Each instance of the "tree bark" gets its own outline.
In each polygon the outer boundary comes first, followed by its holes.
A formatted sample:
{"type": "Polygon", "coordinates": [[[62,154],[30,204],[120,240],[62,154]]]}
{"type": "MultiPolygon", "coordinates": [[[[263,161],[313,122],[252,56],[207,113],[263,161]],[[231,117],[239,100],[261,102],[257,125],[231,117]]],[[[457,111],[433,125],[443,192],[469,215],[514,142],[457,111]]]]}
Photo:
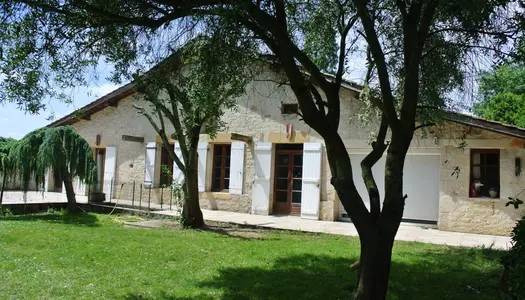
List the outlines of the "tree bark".
{"type": "Polygon", "coordinates": [[[354,296],[354,300],[382,300],[386,299],[390,272],[392,250],[395,236],[383,232],[377,228],[369,235],[360,237],[361,245],[360,268],[360,273],[358,279],[358,284],[354,296]]]}
{"type": "Polygon", "coordinates": [[[197,171],[198,163],[197,143],[195,143],[195,147],[193,147],[194,142],[190,144],[188,164],[185,167],[185,172],[184,194],[182,214],[183,218],[183,225],[192,228],[199,228],[204,226],[204,221],[202,212],[200,208],[198,186],[198,175],[197,171]]]}
{"type": "Polygon", "coordinates": [[[72,181],[69,171],[68,173],[67,171],[63,173],[63,180],[64,186],[66,190],[67,204],[67,209],[69,213],[77,213],[79,209],[78,208],[76,201],[75,193],[73,187],[72,181]]]}
{"type": "Polygon", "coordinates": [[[7,175],[4,169],[3,176],[2,185],[0,189],[0,205],[2,205],[3,201],[3,196],[5,188],[7,181],[7,175]]]}

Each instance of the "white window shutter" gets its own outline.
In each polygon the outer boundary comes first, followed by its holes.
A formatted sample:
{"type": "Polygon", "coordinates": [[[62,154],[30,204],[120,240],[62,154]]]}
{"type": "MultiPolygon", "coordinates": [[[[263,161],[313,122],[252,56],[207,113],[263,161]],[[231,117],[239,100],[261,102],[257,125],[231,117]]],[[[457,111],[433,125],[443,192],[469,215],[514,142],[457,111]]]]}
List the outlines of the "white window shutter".
{"type": "Polygon", "coordinates": [[[115,183],[116,165],[117,152],[117,148],[113,146],[108,146],[110,147],[106,147],[105,159],[104,168],[104,174],[103,191],[106,195],[106,200],[110,200],[113,195],[115,183]]]}
{"type": "Polygon", "coordinates": [[[303,148],[303,170],[301,202],[301,217],[307,219],[313,219],[317,220],[319,217],[320,195],[321,163],[322,147],[322,143],[304,143],[303,148]]]}
{"type": "Polygon", "coordinates": [[[245,142],[232,142],[231,147],[230,171],[230,175],[229,190],[230,194],[243,194],[243,185],[244,181],[243,180],[244,162],[245,142]]]}
{"type": "Polygon", "coordinates": [[[270,190],[270,182],[271,164],[272,166],[271,158],[272,144],[264,142],[256,142],[254,148],[254,181],[252,191],[252,207],[251,212],[254,214],[258,214],[269,215],[270,190]]]}
{"type": "MultiPolygon", "coordinates": [[[[173,164],[173,181],[177,183],[182,183],[182,182],[184,179],[184,175],[182,171],[179,168],[174,159],[173,164]]],[[[174,150],[175,154],[179,159],[182,163],[184,163],[182,154],[181,150],[180,145],[177,141],[174,146],[174,150]]]]}
{"type": "Polygon", "coordinates": [[[206,142],[199,142],[198,145],[198,191],[200,192],[204,192],[206,188],[205,184],[206,182],[206,171],[207,161],[208,147],[208,143],[206,142]]]}
{"type": "MultiPolygon", "coordinates": [[[[155,160],[156,156],[157,144],[154,142],[148,142],[146,145],[145,161],[144,168],[144,185],[148,187],[153,187],[154,185],[155,171],[155,160]]],[[[162,147],[164,147],[163,144],[162,147]]]]}

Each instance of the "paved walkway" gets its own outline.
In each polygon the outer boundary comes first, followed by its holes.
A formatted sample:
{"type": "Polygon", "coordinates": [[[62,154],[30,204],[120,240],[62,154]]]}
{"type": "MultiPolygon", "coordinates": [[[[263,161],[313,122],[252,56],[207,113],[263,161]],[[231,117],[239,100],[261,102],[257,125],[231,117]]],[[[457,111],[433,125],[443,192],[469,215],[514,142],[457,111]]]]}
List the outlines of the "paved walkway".
{"type": "MultiPolygon", "coordinates": [[[[265,216],[221,211],[203,210],[204,219],[207,220],[247,225],[252,225],[270,228],[332,234],[352,236],[357,236],[357,232],[353,224],[349,222],[338,222],[311,220],[302,219],[298,217],[288,216],[265,216]]],[[[497,249],[506,249],[510,248],[510,237],[485,235],[462,233],[442,231],[434,229],[416,226],[411,224],[406,226],[402,224],[396,236],[396,240],[403,241],[410,241],[435,244],[441,244],[453,246],[478,247],[491,247],[497,249]]],[[[177,215],[172,211],[158,211],[154,214],[171,215],[177,215]]]]}
{"type": "MultiPolygon", "coordinates": [[[[357,236],[357,231],[351,222],[338,222],[311,220],[302,219],[298,217],[288,216],[266,216],[211,210],[202,210],[205,220],[234,223],[234,224],[251,225],[269,228],[301,231],[352,236],[357,236]]],[[[511,237],[486,235],[441,231],[436,229],[417,226],[413,224],[402,224],[396,236],[396,240],[403,241],[410,241],[435,244],[441,244],[453,246],[478,247],[491,247],[497,249],[508,249],[511,245],[511,237]]],[[[45,193],[43,198],[42,193],[32,192],[28,192],[27,199],[27,203],[35,203],[66,202],[65,194],[56,193],[45,193]]],[[[151,212],[155,214],[176,216],[178,212],[169,210],[169,203],[162,205],[155,203],[151,203],[150,208],[156,210],[151,212]]],[[[4,203],[23,203],[22,192],[7,192],[4,203]]],[[[112,199],[113,204],[116,202],[121,205],[131,206],[133,201],[112,199]]],[[[87,197],[78,197],[78,202],[87,203],[87,197]]],[[[142,202],[142,208],[148,208],[148,203],[142,202]]],[[[133,207],[138,208],[139,203],[136,200],[133,207]]]]}

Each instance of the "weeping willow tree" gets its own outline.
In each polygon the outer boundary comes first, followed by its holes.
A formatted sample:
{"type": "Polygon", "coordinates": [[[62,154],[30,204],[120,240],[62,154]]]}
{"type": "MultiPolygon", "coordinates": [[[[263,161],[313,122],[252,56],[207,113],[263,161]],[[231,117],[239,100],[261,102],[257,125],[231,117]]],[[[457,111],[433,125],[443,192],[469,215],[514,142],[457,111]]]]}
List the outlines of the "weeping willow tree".
{"type": "Polygon", "coordinates": [[[44,183],[45,179],[45,174],[47,170],[52,170],[55,182],[62,181],[66,191],[69,212],[76,212],[78,209],[73,188],[73,178],[77,177],[82,182],[89,185],[95,183],[97,179],[97,169],[92,150],[88,143],[69,126],[49,128],[39,129],[28,134],[14,145],[9,154],[9,158],[14,174],[19,177],[22,184],[22,188],[25,193],[28,190],[30,181],[34,179],[39,185],[44,183]]]}
{"type": "Polygon", "coordinates": [[[9,154],[10,150],[16,142],[16,140],[11,138],[6,138],[0,137],[0,174],[2,178],[0,189],[0,206],[3,201],[3,195],[8,178],[10,173],[9,168],[10,167],[9,160],[9,154]]]}

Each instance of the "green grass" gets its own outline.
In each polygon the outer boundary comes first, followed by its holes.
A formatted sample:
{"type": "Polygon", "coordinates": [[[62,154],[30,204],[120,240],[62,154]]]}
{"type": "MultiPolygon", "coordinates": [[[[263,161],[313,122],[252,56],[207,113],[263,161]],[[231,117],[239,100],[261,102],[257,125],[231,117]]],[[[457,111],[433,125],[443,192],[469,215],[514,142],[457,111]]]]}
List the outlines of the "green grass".
{"type": "MultiPolygon", "coordinates": [[[[359,244],[357,238],[272,231],[254,234],[254,238],[233,236],[209,231],[132,229],[122,227],[122,218],[94,214],[75,216],[49,214],[45,215],[19,216],[0,219],[0,299],[349,299],[357,274],[348,267],[358,258],[359,244]]],[[[499,258],[503,253],[486,249],[469,249],[413,243],[396,242],[393,258],[389,295],[389,299],[498,299],[499,258]]]]}

